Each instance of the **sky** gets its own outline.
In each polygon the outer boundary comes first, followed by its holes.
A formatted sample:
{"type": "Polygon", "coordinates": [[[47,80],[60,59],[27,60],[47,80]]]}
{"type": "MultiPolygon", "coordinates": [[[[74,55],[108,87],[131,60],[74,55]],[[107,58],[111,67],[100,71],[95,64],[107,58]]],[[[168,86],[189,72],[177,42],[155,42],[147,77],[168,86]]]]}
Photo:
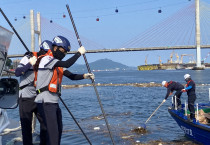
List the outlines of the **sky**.
{"type": "MultiPolygon", "coordinates": [[[[26,33],[23,28],[19,26],[24,24],[23,16],[29,17],[30,10],[33,9],[35,13],[40,12],[41,16],[52,21],[74,32],[66,8],[66,4],[68,4],[72,13],[79,35],[92,41],[107,49],[119,48],[126,42],[142,34],[146,31],[151,29],[155,25],[162,22],[182,9],[194,3],[194,0],[67,0],[0,0],[0,6],[11,22],[18,31],[26,33]],[[162,13],[158,13],[158,9],[162,11],[162,13]],[[118,13],[114,12],[117,8],[118,13]],[[65,19],[62,15],[66,15],[65,19]],[[99,17],[99,21],[95,20],[99,17]],[[14,21],[16,17],[17,21],[14,21]]],[[[145,51],[102,53],[86,54],[87,60],[91,62],[101,59],[107,58],[117,62],[123,63],[123,64],[136,67],[145,63],[145,56],[148,56],[147,63],[158,63],[159,55],[161,58],[163,63],[168,61],[173,50],[168,50],[166,51],[145,51]]],[[[9,54],[25,53],[20,43],[12,39],[11,46],[13,47],[9,49],[9,54]]],[[[175,50],[173,51],[179,55],[184,54],[194,54],[196,59],[196,50],[175,50]]],[[[2,16],[0,16],[0,25],[12,31],[8,24],[2,16]]],[[[201,58],[206,57],[210,49],[206,49],[201,51],[201,58]]],[[[83,58],[80,58],[77,63],[84,64],[83,58]]],[[[193,58],[185,57],[184,61],[188,61],[193,58]]],[[[205,60],[210,63],[210,57],[205,60]]],[[[66,58],[71,57],[71,55],[67,55],[66,58]]],[[[208,3],[208,0],[201,0],[208,3]]],[[[25,41],[29,39],[23,37],[25,41]]],[[[173,60],[176,60],[175,55],[173,60]]]]}

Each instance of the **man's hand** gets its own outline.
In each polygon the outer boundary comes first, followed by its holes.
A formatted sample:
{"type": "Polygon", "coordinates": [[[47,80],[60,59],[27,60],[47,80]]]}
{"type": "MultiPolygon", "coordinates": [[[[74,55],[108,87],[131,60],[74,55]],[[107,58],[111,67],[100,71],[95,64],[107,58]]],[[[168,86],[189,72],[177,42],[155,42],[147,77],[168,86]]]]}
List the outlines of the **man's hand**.
{"type": "Polygon", "coordinates": [[[32,66],[35,65],[35,64],[37,60],[38,59],[34,56],[30,58],[29,61],[32,66]]]}
{"type": "Polygon", "coordinates": [[[84,47],[82,45],[79,49],[78,47],[78,53],[79,51],[81,55],[85,54],[86,51],[84,47]]]}
{"type": "Polygon", "coordinates": [[[180,90],[183,92],[187,92],[188,91],[184,89],[180,90]]]}
{"type": "Polygon", "coordinates": [[[90,79],[94,80],[95,78],[94,74],[92,73],[87,73],[83,75],[84,79],[90,79]]]}
{"type": "Polygon", "coordinates": [[[166,102],[166,98],[165,100],[164,98],[163,103],[166,102]]]}
{"type": "Polygon", "coordinates": [[[33,55],[33,53],[29,51],[27,51],[24,55],[24,56],[28,56],[32,57],[33,55]]]}

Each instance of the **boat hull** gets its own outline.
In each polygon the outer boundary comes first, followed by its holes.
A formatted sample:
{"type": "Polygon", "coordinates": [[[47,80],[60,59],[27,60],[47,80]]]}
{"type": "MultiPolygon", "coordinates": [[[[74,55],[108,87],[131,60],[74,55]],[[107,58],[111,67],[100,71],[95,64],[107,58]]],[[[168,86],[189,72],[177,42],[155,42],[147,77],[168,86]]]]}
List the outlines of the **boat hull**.
{"type": "Polygon", "coordinates": [[[201,124],[197,122],[190,122],[188,121],[186,116],[183,115],[183,113],[178,113],[178,111],[177,110],[169,109],[169,112],[172,117],[177,123],[184,132],[187,137],[195,141],[203,144],[208,145],[210,144],[210,127],[206,125],[201,124]]]}

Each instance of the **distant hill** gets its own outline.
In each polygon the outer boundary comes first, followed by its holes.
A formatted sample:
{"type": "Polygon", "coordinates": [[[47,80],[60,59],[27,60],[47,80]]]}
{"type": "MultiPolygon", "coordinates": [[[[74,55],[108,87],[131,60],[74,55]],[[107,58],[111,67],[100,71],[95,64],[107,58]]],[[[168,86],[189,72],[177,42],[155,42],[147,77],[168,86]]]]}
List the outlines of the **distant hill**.
{"type": "MultiPolygon", "coordinates": [[[[130,67],[120,63],[112,61],[113,60],[107,59],[101,59],[94,62],[90,63],[89,64],[89,65],[91,69],[91,71],[110,71],[125,70],[137,69],[134,67],[130,67]]],[[[87,69],[85,63],[84,65],[74,64],[71,68],[70,66],[70,71],[86,71],[87,69]]]]}

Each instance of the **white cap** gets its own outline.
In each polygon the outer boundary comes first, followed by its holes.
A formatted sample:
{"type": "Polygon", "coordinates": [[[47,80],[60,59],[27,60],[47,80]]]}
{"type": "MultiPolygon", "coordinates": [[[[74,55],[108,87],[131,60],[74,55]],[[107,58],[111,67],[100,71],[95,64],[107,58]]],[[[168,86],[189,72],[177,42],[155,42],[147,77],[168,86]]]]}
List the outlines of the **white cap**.
{"type": "Polygon", "coordinates": [[[184,77],[184,79],[190,78],[190,75],[189,74],[185,74],[184,77]]]}
{"type": "Polygon", "coordinates": [[[167,81],[162,81],[162,86],[165,86],[166,82],[167,81]]]}

